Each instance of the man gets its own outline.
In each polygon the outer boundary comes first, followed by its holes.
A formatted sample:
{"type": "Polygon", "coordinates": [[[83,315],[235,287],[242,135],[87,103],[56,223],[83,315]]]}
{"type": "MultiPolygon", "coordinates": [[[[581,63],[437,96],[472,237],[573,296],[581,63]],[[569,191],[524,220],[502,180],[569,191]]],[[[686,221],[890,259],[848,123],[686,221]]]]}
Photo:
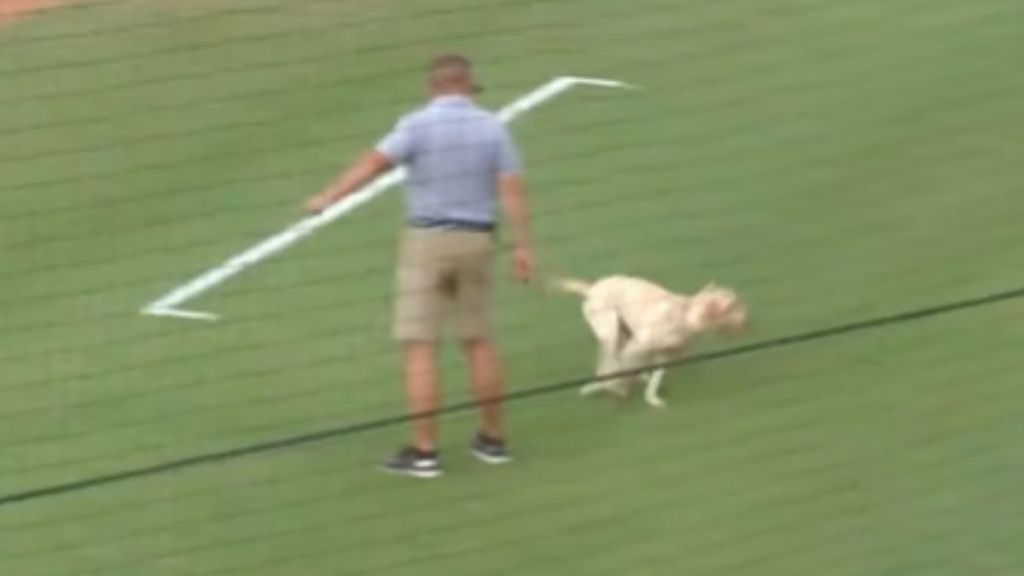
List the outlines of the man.
{"type": "Polygon", "coordinates": [[[393,130],[323,192],[307,201],[307,210],[318,213],[397,164],[410,170],[405,196],[407,225],[401,243],[397,275],[393,334],[402,345],[407,409],[412,417],[412,443],[383,464],[387,470],[421,478],[434,478],[442,473],[436,445],[437,427],[433,414],[439,406],[436,346],[444,320],[452,320],[468,366],[473,391],[481,409],[481,423],[470,450],[483,462],[499,464],[512,460],[504,439],[501,408],[503,381],[491,325],[492,265],[495,250],[496,208],[500,205],[508,221],[513,248],[513,273],[519,281],[528,282],[534,266],[528,230],[528,210],[518,151],[504,125],[494,115],[476,106],[471,97],[480,90],[473,80],[471,61],[457,54],[434,58],[427,71],[431,102],[400,120],[393,130]]]}

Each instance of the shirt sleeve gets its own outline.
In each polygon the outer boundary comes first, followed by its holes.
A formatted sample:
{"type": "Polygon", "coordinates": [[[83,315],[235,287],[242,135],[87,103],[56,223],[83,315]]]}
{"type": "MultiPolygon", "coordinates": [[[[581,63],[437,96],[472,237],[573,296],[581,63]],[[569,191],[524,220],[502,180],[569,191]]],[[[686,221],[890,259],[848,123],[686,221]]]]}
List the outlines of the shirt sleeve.
{"type": "Polygon", "coordinates": [[[498,169],[500,174],[516,174],[522,172],[522,159],[517,145],[508,130],[504,125],[499,125],[498,152],[498,169]]]}
{"type": "Polygon", "coordinates": [[[408,163],[412,157],[413,151],[413,144],[412,131],[408,119],[401,119],[392,130],[377,143],[376,147],[376,151],[392,160],[393,163],[400,164],[408,163]]]}

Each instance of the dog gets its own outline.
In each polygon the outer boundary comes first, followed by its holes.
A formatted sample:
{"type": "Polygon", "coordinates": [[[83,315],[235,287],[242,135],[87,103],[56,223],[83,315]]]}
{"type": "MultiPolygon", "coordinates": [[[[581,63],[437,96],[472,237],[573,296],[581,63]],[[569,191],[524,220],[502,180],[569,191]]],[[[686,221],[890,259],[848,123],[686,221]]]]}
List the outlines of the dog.
{"type": "Polygon", "coordinates": [[[645,377],[644,400],[652,407],[662,407],[666,404],[660,393],[665,371],[663,365],[682,357],[689,342],[697,335],[713,331],[735,334],[745,331],[747,320],[747,308],[734,290],[711,282],[692,295],[674,293],[655,283],[641,278],[615,274],[593,282],[564,278],[556,279],[550,283],[555,290],[583,297],[582,312],[598,343],[597,379],[583,386],[580,393],[585,396],[600,392],[611,392],[623,397],[628,396],[641,375],[645,377]],[[632,375],[612,376],[617,373],[642,370],[646,366],[660,366],[649,371],[632,375]]]}

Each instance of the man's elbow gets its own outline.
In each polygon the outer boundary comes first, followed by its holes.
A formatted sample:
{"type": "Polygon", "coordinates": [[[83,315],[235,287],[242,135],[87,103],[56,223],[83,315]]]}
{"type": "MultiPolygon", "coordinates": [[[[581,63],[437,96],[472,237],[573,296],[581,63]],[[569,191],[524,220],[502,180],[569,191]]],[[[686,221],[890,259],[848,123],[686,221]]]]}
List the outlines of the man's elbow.
{"type": "Polygon", "coordinates": [[[507,173],[499,176],[498,181],[498,187],[501,194],[509,196],[520,196],[524,194],[525,189],[521,175],[517,173],[507,173]]]}
{"type": "Polygon", "coordinates": [[[370,172],[374,174],[379,174],[394,167],[394,163],[390,157],[376,150],[373,150],[365,154],[362,162],[365,168],[370,172]]]}

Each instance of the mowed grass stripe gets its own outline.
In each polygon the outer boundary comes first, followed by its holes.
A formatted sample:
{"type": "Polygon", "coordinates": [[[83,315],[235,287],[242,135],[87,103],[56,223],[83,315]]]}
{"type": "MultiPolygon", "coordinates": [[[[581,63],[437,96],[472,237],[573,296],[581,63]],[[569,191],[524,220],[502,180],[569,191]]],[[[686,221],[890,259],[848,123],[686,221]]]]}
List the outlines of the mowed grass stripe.
{"type": "MultiPolygon", "coordinates": [[[[561,3],[476,3],[466,0],[264,3],[252,10],[190,0],[118,3],[41,18],[2,32],[6,67],[39,68],[0,85],[1,126],[20,131],[0,143],[0,156],[63,150],[98,150],[0,166],[3,257],[0,263],[3,410],[40,409],[35,417],[0,419],[0,494],[265,440],[393,412],[400,401],[396,357],[384,331],[397,197],[380,203],[203,303],[239,321],[206,330],[144,322],[134,309],[188,270],[198,270],[295,217],[294,206],[421,94],[416,63],[452,38],[481,62],[493,105],[554,74],[573,73],[625,78],[648,88],[635,106],[582,97],[569,108],[544,111],[517,129],[532,168],[538,245],[547,262],[586,278],[624,270],[686,289],[715,278],[748,294],[766,340],[1019,285],[1021,152],[1020,4],[1006,0],[878,0],[847,5],[805,0],[735,3],[597,0],[581,12],[561,3]],[[188,48],[261,35],[274,40],[226,43],[201,62],[173,56],[188,48]],[[160,50],[168,53],[137,67],[97,61],[160,50]],[[98,66],[45,73],[45,66],[92,58],[98,66]],[[311,38],[286,33],[307,25],[340,32],[311,38]],[[16,182],[65,182],[48,188],[11,190],[16,182]],[[49,438],[44,446],[15,445],[29,438],[49,438]],[[295,66],[249,67],[292,58],[295,66]],[[32,40],[76,33],[68,42],[32,40]]],[[[389,484],[368,466],[395,445],[397,430],[292,450],[0,509],[0,572],[26,574],[115,573],[132,564],[154,574],[508,573],[791,574],[824,570],[857,576],[893,569],[905,574],[1013,573],[1022,526],[1011,513],[1022,472],[1011,448],[1020,441],[1011,416],[1019,409],[1016,301],[857,336],[688,366],[674,373],[668,414],[582,402],[523,402],[509,413],[522,459],[515,469],[479,471],[460,452],[473,427],[467,413],[445,418],[444,439],[452,474],[440,485],[389,484]]],[[[572,300],[542,299],[502,285],[499,312],[512,392],[581,374],[591,366],[592,347],[572,300]]],[[[460,362],[446,349],[444,378],[451,403],[465,398],[460,362]]]]}

